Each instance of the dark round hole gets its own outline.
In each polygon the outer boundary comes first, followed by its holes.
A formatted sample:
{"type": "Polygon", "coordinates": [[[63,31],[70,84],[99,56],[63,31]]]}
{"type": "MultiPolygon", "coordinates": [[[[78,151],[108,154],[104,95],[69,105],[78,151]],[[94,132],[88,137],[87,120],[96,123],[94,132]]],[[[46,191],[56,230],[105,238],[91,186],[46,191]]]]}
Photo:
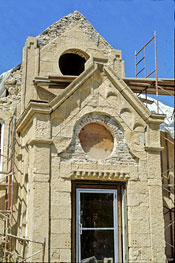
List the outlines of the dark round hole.
{"type": "Polygon", "coordinates": [[[59,64],[60,70],[63,75],[73,75],[77,76],[81,74],[84,70],[84,65],[86,61],[84,58],[76,54],[68,53],[66,53],[61,56],[59,60],[59,64]]]}

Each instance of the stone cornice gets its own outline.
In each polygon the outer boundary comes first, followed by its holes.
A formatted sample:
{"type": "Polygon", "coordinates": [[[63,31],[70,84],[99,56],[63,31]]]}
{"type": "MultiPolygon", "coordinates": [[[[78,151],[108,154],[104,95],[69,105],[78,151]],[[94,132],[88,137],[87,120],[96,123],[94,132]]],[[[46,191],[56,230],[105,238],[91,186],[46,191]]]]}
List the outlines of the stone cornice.
{"type": "Polygon", "coordinates": [[[104,57],[93,57],[95,56],[91,57],[90,60],[89,58],[85,64],[85,70],[88,69],[88,68],[96,63],[96,64],[104,66],[104,63],[105,65],[108,61],[108,59],[104,57]]]}
{"type": "Polygon", "coordinates": [[[54,111],[57,108],[68,98],[80,87],[82,86],[84,82],[88,80],[97,70],[98,72],[98,68],[97,64],[90,64],[85,71],[78,76],[64,91],[49,103],[49,104],[53,109],[54,111]]]}
{"type": "Polygon", "coordinates": [[[146,146],[144,147],[147,152],[160,152],[165,148],[163,147],[149,146],[148,146],[146,146]]]}
{"type": "Polygon", "coordinates": [[[91,57],[87,62],[85,71],[79,76],[66,88],[64,92],[63,92],[48,104],[55,110],[58,107],[68,98],[80,87],[81,87],[83,83],[93,75],[98,69],[103,67],[103,70],[109,79],[119,91],[131,105],[139,114],[145,122],[151,124],[151,123],[156,124],[162,124],[166,115],[158,114],[152,114],[137,97],[125,82],[117,76],[115,72],[109,67],[104,64],[108,63],[106,58],[91,57]]]}
{"type": "Polygon", "coordinates": [[[95,180],[99,179],[106,180],[117,180],[126,181],[130,178],[129,173],[116,172],[112,171],[93,171],[79,170],[77,171],[72,171],[71,178],[72,179],[88,179],[95,180]]]}
{"type": "Polygon", "coordinates": [[[86,68],[84,72],[74,80],[72,82],[64,91],[49,103],[43,102],[30,102],[28,106],[20,118],[17,123],[17,132],[21,132],[23,129],[30,121],[32,116],[36,113],[49,114],[57,108],[75,92],[79,88],[83,85],[83,83],[89,79],[95,72],[103,70],[106,75],[118,90],[139,114],[146,123],[160,124],[164,122],[165,115],[159,114],[153,114],[148,110],[127,85],[123,80],[119,78],[113,70],[109,67],[105,66],[107,59],[105,58],[100,58],[92,57],[86,65],[86,68]]]}
{"type": "Polygon", "coordinates": [[[166,116],[165,114],[160,114],[152,113],[148,119],[147,120],[148,123],[153,124],[159,124],[163,123],[166,116]]]}
{"type": "Polygon", "coordinates": [[[115,72],[109,67],[104,66],[103,69],[103,70],[107,76],[111,81],[114,85],[125,98],[130,104],[139,114],[145,122],[149,124],[153,123],[156,124],[160,124],[164,122],[164,118],[167,116],[163,114],[152,114],[137,97],[125,82],[117,76],[115,72]]]}
{"type": "Polygon", "coordinates": [[[111,166],[112,165],[99,164],[85,163],[87,164],[81,163],[72,163],[71,176],[72,179],[92,179],[97,180],[95,179],[110,180],[116,180],[127,181],[130,177],[130,167],[128,166],[115,165],[111,166]]]}
{"type": "Polygon", "coordinates": [[[30,102],[18,121],[16,127],[17,132],[19,132],[20,133],[27,125],[30,121],[32,117],[35,113],[48,114],[50,114],[51,110],[52,110],[48,103],[36,102],[30,102]]]}
{"type": "Polygon", "coordinates": [[[46,144],[50,145],[54,142],[53,141],[52,139],[46,139],[38,138],[34,138],[36,139],[32,139],[27,142],[27,145],[34,146],[32,145],[41,144],[46,144]]]}

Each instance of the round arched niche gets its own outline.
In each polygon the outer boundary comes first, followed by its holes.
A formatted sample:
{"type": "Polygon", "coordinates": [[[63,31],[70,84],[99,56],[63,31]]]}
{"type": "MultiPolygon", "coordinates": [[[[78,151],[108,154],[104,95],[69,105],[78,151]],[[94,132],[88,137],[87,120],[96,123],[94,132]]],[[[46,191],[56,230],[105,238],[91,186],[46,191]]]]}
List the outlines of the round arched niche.
{"type": "Polygon", "coordinates": [[[99,159],[104,159],[111,155],[112,152],[114,147],[114,139],[112,135],[108,129],[103,125],[99,123],[88,123],[80,130],[79,137],[80,142],[83,149],[87,154],[90,158],[101,160],[99,159]]]}
{"type": "Polygon", "coordinates": [[[64,75],[78,76],[79,75],[84,71],[85,67],[85,63],[89,57],[86,53],[80,50],[76,49],[70,49],[66,51],[60,56],[60,57],[58,62],[61,73],[64,75]]]}

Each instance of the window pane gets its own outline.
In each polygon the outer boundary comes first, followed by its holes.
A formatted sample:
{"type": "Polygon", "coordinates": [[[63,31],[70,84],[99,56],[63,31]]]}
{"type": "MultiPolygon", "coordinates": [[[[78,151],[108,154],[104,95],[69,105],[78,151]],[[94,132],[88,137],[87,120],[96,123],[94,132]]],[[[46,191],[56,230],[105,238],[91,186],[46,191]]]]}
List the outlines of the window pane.
{"type": "Polygon", "coordinates": [[[85,259],[89,258],[93,258],[88,262],[97,262],[95,261],[96,259],[98,263],[105,262],[111,262],[115,262],[114,257],[114,231],[112,230],[84,230],[83,232],[82,230],[81,241],[81,262],[85,261],[86,262],[85,259]],[[104,261],[104,257],[105,258],[107,259],[104,261]]]}
{"type": "Polygon", "coordinates": [[[81,205],[80,212],[81,220],[80,220],[83,227],[89,228],[108,227],[113,227],[113,194],[111,193],[81,193],[80,196],[81,205]]]}

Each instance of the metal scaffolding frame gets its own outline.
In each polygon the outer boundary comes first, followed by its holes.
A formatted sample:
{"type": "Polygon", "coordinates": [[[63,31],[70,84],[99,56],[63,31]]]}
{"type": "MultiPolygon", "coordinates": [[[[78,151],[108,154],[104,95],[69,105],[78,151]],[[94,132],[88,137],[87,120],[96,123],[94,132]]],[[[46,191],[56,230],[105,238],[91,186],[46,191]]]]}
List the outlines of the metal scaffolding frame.
{"type": "MultiPolygon", "coordinates": [[[[137,52],[135,50],[135,78],[137,78],[140,73],[144,71],[145,77],[146,78],[147,78],[153,74],[154,72],[155,74],[155,85],[156,89],[157,105],[157,113],[159,113],[159,106],[158,89],[158,84],[157,67],[157,54],[156,37],[156,32],[154,32],[154,36],[137,52]],[[146,48],[154,39],[154,43],[155,61],[155,67],[148,75],[147,73],[146,52],[146,48]],[[144,52],[144,56],[138,61],[137,62],[137,57],[143,50],[144,52]],[[138,65],[143,61],[144,62],[144,66],[138,73],[138,65]]],[[[145,90],[146,98],[147,100],[147,87],[145,90]]]]}
{"type": "MultiPolygon", "coordinates": [[[[157,113],[159,113],[159,89],[165,91],[166,91],[167,95],[174,96],[170,93],[158,85],[157,64],[157,57],[156,36],[156,32],[154,32],[154,36],[137,52],[135,50],[135,77],[138,81],[138,75],[141,74],[144,70],[145,79],[149,78],[154,72],[155,74],[155,88],[156,88],[155,92],[157,99],[157,113]],[[148,75],[147,71],[146,48],[154,39],[155,67],[148,75]],[[141,62],[143,63],[144,61],[144,66],[138,72],[138,66],[141,62]],[[145,52],[142,58],[138,61],[138,56],[141,52],[145,52]]],[[[163,200],[164,204],[163,209],[165,224],[165,241],[166,245],[169,249],[171,251],[170,255],[166,254],[167,258],[167,262],[174,262],[175,258],[175,239],[174,235],[175,231],[175,205],[171,207],[170,208],[167,204],[165,207],[165,196],[163,193],[163,200]],[[166,232],[168,232],[169,230],[170,238],[169,236],[170,241],[169,243],[166,239],[166,232]],[[169,215],[169,220],[167,226],[165,218],[169,215]]],[[[167,138],[167,135],[163,136],[161,133],[161,138],[165,140],[166,144],[166,151],[167,167],[166,171],[163,171],[163,154],[161,153],[162,177],[162,191],[167,193],[167,194],[169,198],[175,195],[175,187],[174,174],[170,172],[173,168],[174,171],[174,165],[173,167],[169,167],[169,162],[168,143],[174,145],[173,141],[167,138]]],[[[138,95],[138,97],[141,93],[145,93],[146,95],[145,103],[150,102],[148,101],[147,100],[147,92],[150,85],[144,86],[146,86],[143,90],[142,89],[138,95]]],[[[143,81],[144,83],[144,79],[140,79],[143,81]]],[[[129,81],[132,82],[132,80],[129,81]]],[[[152,86],[153,88],[153,83],[152,86]]]]}
{"type": "Polygon", "coordinates": [[[8,133],[8,135],[7,156],[1,155],[6,158],[6,171],[8,172],[0,172],[4,177],[1,180],[0,186],[2,187],[5,192],[4,198],[5,196],[4,205],[4,210],[0,210],[0,215],[4,222],[4,235],[3,244],[4,242],[3,261],[5,261],[6,260],[8,251],[10,252],[12,249],[12,241],[9,237],[8,239],[7,233],[12,233],[13,219],[13,198],[14,192],[13,194],[14,184],[14,168],[15,148],[15,136],[16,116],[16,108],[12,117],[9,122],[8,133]]]}

